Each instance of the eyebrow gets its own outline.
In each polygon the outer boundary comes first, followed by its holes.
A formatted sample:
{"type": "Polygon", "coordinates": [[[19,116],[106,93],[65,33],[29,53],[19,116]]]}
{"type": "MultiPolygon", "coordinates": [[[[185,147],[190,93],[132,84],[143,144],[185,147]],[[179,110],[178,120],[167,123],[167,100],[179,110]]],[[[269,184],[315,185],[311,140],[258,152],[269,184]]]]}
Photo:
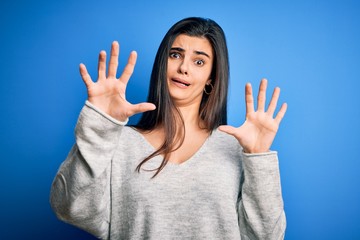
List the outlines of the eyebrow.
{"type": "MultiPolygon", "coordinates": [[[[195,54],[199,55],[203,55],[209,58],[210,60],[210,56],[205,52],[201,51],[194,51],[195,54]]],[[[174,51],[185,52],[185,50],[179,47],[175,47],[170,49],[170,50],[174,51]]]]}

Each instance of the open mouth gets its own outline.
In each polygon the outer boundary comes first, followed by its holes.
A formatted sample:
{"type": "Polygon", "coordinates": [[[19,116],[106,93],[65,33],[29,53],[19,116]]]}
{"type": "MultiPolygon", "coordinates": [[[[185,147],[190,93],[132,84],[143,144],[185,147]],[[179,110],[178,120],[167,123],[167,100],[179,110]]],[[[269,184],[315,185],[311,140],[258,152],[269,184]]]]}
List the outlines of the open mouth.
{"type": "Polygon", "coordinates": [[[173,79],[171,80],[177,84],[187,87],[190,86],[190,83],[177,79],[173,79]]]}

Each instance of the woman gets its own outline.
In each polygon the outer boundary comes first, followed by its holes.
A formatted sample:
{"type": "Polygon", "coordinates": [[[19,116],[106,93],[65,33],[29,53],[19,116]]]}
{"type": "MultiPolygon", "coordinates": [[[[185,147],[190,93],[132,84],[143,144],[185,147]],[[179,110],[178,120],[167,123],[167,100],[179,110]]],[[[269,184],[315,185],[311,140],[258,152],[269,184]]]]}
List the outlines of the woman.
{"type": "Polygon", "coordinates": [[[84,65],[80,64],[80,73],[88,91],[88,99],[80,114],[76,129],[76,143],[61,167],[53,183],[51,194],[51,204],[58,217],[103,239],[280,239],[284,237],[286,223],[281,192],[277,153],[269,150],[286,110],[286,104],[282,105],[277,115],[273,118],[280,92],[279,87],[275,89],[267,110],[265,111],[266,80],[262,80],[259,89],[257,110],[254,109],[252,89],[250,83],[245,86],[246,119],[243,125],[238,128],[226,125],[226,104],[229,72],[227,48],[224,33],[218,24],[211,20],[200,18],[188,18],[180,21],[170,28],[160,45],[152,71],[147,103],[132,104],[127,101],[125,95],[126,85],[132,74],[136,61],[136,53],[132,52],[120,79],[116,78],[118,63],[119,46],[117,42],[112,43],[110,60],[106,77],[106,53],[101,51],[99,57],[98,80],[93,83],[84,65]],[[138,113],[144,113],[136,126],[125,126],[129,117],[138,113]]]}

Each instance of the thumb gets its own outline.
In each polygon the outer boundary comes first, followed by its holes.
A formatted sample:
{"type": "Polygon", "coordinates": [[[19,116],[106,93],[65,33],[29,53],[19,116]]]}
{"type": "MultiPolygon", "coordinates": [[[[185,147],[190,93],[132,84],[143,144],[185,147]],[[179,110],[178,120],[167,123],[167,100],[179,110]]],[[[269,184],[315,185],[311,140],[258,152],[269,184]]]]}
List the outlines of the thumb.
{"type": "Polygon", "coordinates": [[[217,128],[221,131],[234,136],[237,128],[234,127],[229,125],[222,125],[217,128]]]}
{"type": "Polygon", "coordinates": [[[149,111],[155,110],[156,108],[156,106],[154,104],[146,102],[142,103],[136,104],[134,104],[132,108],[131,115],[133,115],[144,112],[149,111]]]}

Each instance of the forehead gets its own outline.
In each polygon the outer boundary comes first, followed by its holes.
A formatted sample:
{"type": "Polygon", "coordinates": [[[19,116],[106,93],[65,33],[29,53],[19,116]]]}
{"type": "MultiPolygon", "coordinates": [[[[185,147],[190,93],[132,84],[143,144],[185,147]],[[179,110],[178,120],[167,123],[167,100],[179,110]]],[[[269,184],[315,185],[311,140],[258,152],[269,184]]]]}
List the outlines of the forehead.
{"type": "Polygon", "coordinates": [[[210,56],[212,56],[213,50],[211,44],[207,38],[203,37],[198,37],[190,36],[183,34],[179,34],[175,39],[172,45],[172,47],[179,47],[186,51],[192,52],[201,51],[206,53],[210,56]]]}

